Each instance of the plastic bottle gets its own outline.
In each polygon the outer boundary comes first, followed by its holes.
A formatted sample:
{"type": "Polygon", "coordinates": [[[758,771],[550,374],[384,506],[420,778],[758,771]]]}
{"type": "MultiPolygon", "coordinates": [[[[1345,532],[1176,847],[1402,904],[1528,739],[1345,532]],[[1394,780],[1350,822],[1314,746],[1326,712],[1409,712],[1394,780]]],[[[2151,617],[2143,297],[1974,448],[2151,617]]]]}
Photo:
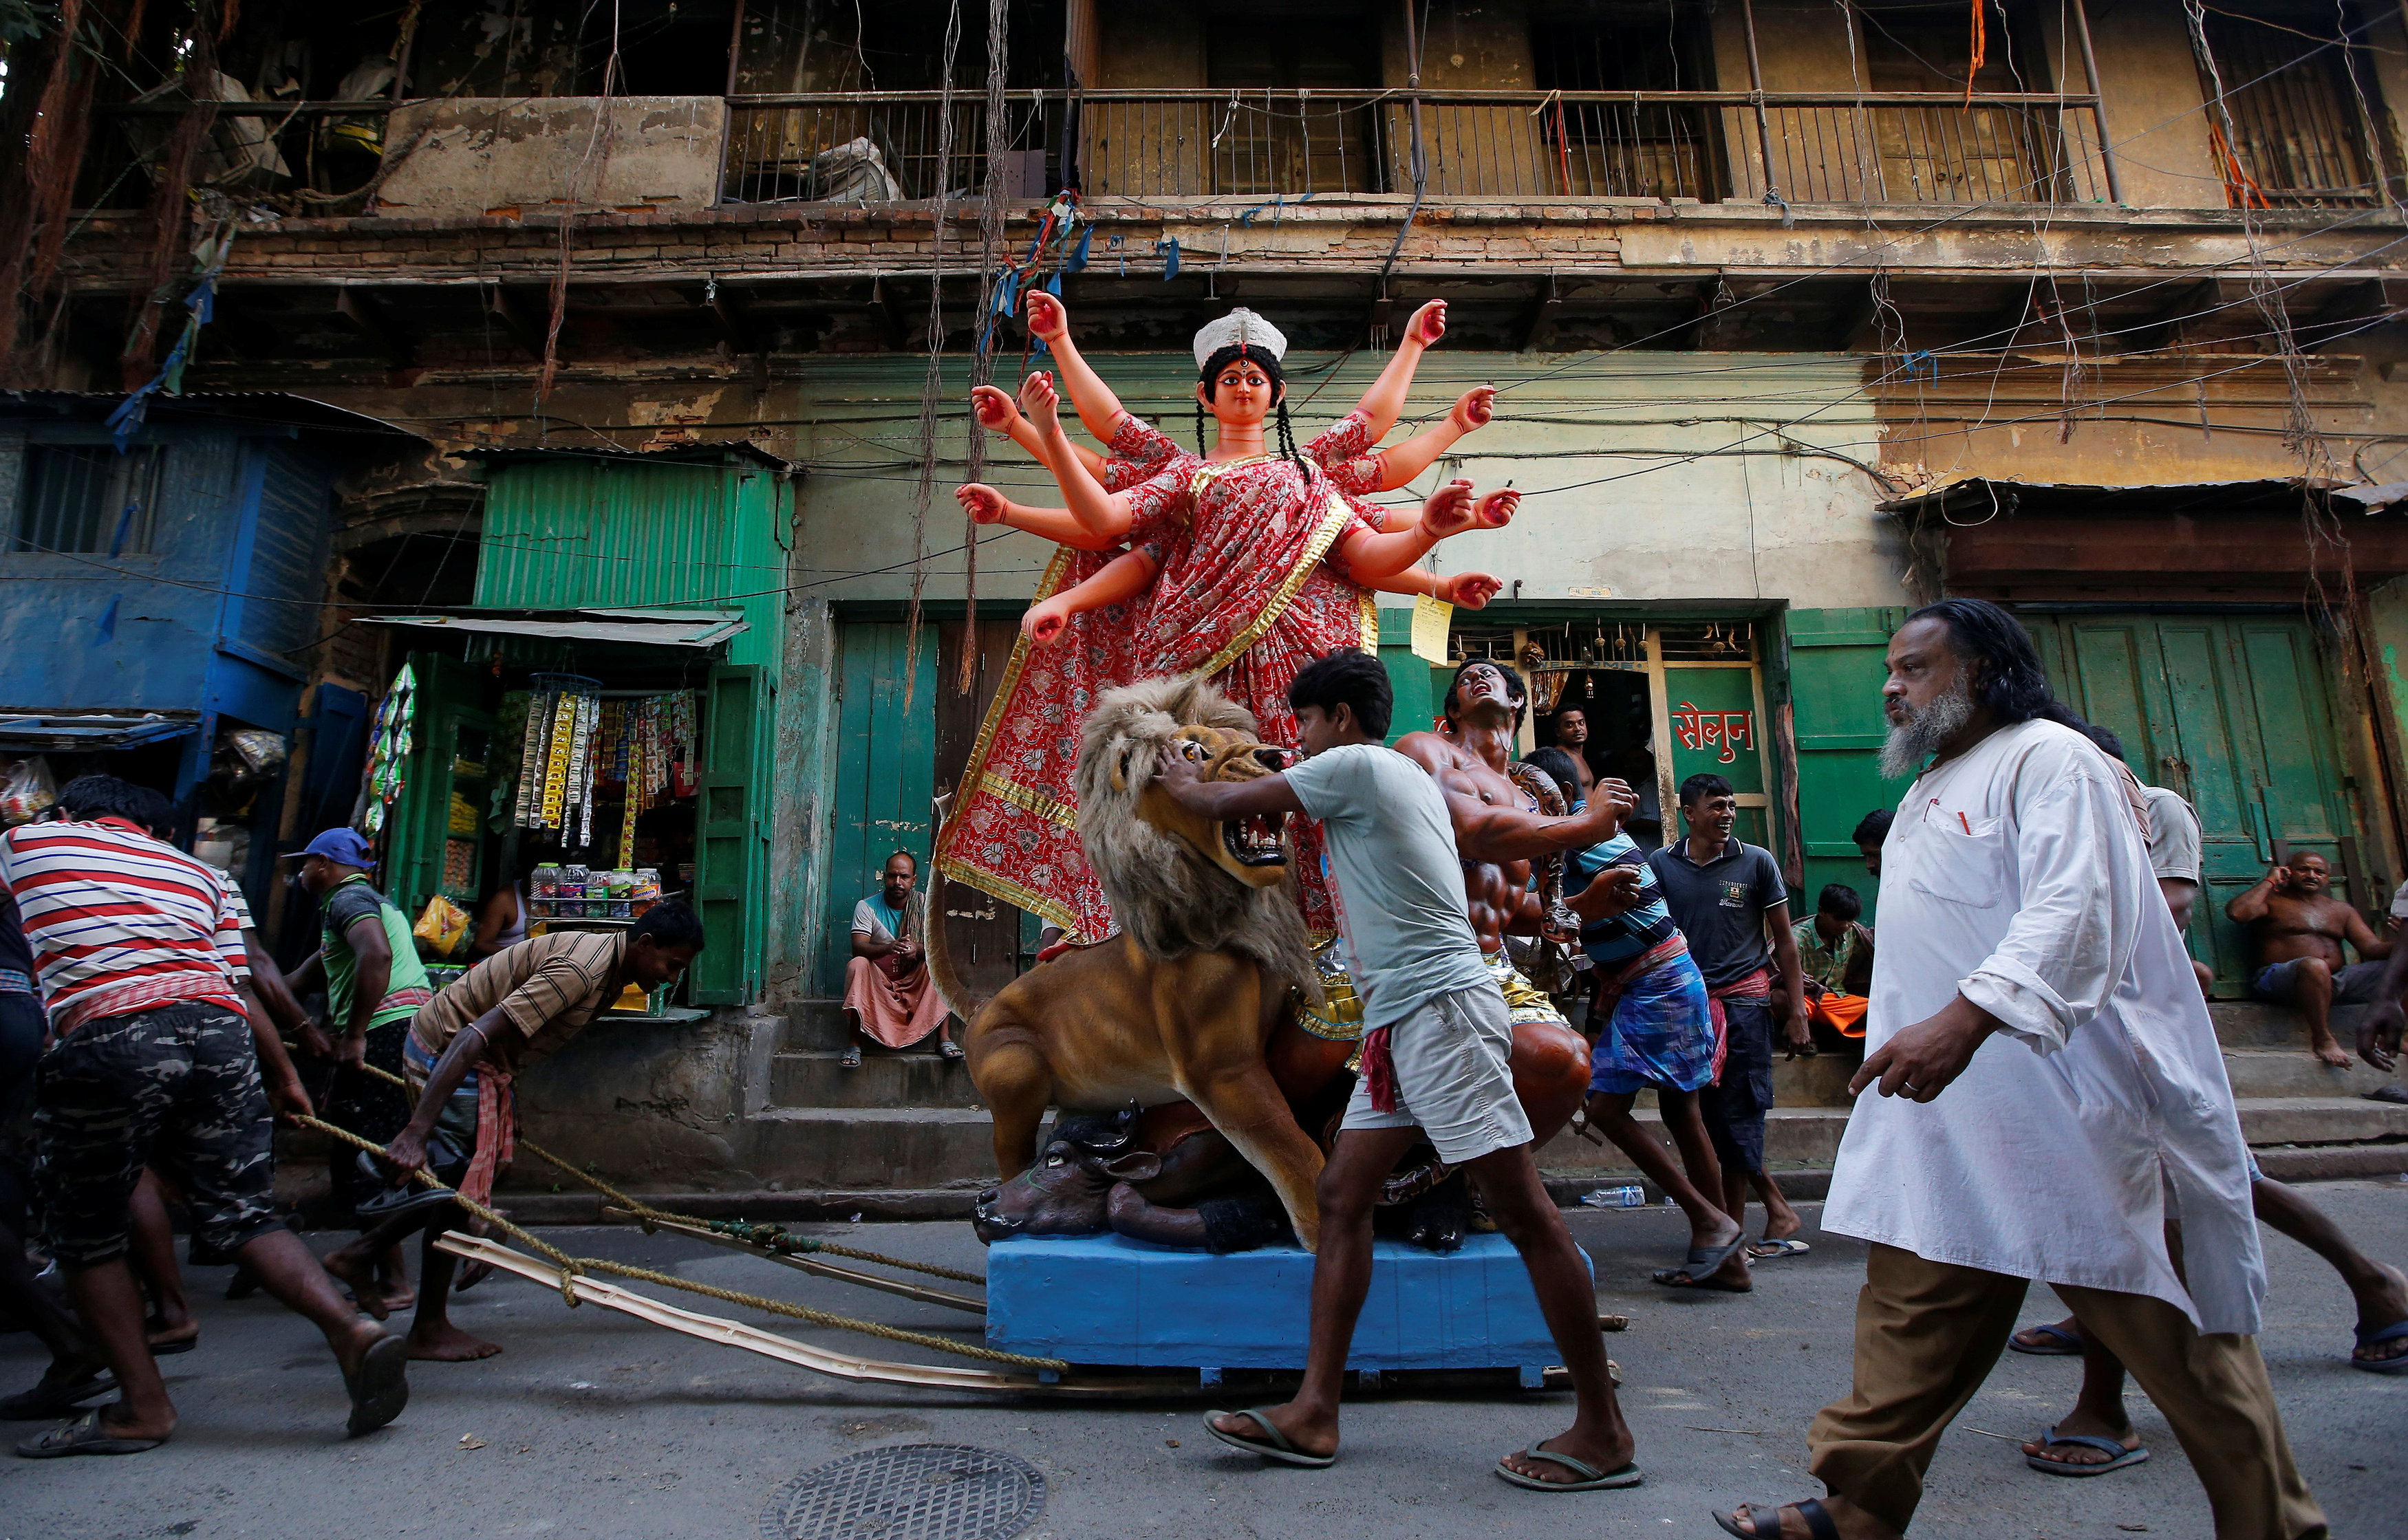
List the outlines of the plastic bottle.
{"type": "Polygon", "coordinates": [[[1647,1206],[1645,1188],[1639,1184],[1627,1184],[1621,1186],[1596,1190],[1584,1195],[1581,1201],[1586,1206],[1604,1208],[1631,1208],[1647,1206]]]}

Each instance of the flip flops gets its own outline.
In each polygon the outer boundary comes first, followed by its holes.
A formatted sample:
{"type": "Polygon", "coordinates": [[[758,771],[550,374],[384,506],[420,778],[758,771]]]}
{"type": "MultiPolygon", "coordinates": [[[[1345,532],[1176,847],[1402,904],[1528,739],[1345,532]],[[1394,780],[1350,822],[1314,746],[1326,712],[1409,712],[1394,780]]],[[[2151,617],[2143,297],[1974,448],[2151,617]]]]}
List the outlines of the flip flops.
{"type": "Polygon", "coordinates": [[[2069,1331],[2053,1323],[2045,1323],[2024,1329],[2011,1335],[2008,1345],[2012,1350],[2036,1356],[2079,1356],[2085,1349],[2084,1339],[2078,1332],[2069,1331]],[[2028,1333],[2036,1334],[2046,1339],[2046,1345],[2028,1345],[2020,1339],[2028,1333]]]}
{"type": "Polygon", "coordinates": [[[1749,1288],[1713,1280],[1711,1276],[1724,1266],[1732,1256],[1746,1248],[1748,1244],[1743,1233],[1727,1246],[1717,1248],[1691,1246],[1681,1267],[1657,1271],[1650,1275],[1654,1282],[1666,1287],[1739,1292],[1747,1292],[1749,1288]]]}
{"type": "Polygon", "coordinates": [[[1625,1489],[1641,1485],[1643,1478],[1635,1461],[1609,1473],[1575,1457],[1541,1447],[1544,1440],[1534,1441],[1523,1453],[1526,1458],[1551,1462],[1570,1471],[1579,1479],[1570,1482],[1553,1481],[1517,1472],[1500,1461],[1495,1468],[1495,1474],[1506,1482],[1526,1490],[1557,1492],[1573,1492],[1625,1489]]]}
{"type": "Polygon", "coordinates": [[[1336,1454],[1315,1455],[1298,1449],[1268,1418],[1269,1408],[1252,1408],[1235,1412],[1211,1412],[1204,1419],[1205,1429],[1211,1437],[1226,1446],[1276,1462],[1314,1469],[1327,1468],[1336,1462],[1336,1454]],[[1223,1431],[1214,1419],[1224,1416],[1251,1418],[1264,1432],[1265,1438],[1257,1440],[1223,1431]]]}
{"type": "Polygon", "coordinates": [[[1842,1540],[1836,1524],[1819,1500],[1810,1498],[1784,1504],[1744,1504],[1746,1528],[1742,1529],[1739,1509],[1727,1513],[1716,1512],[1711,1515],[1726,1533],[1742,1540],[1776,1540],[1782,1532],[1780,1514],[1783,1507],[1792,1508],[1799,1514],[1813,1540],[1842,1540]],[[1768,1530],[1758,1524],[1759,1516],[1770,1517],[1772,1527],[1768,1530]]]}
{"type": "Polygon", "coordinates": [[[1779,1239],[1765,1239],[1749,1248],[1748,1254],[1753,1263],[1783,1258],[1806,1254],[1812,1249],[1808,1243],[1791,1237],[1779,1239]]]}
{"type": "Polygon", "coordinates": [[[16,1444],[16,1454],[28,1459],[45,1459],[79,1455],[121,1455],[143,1452],[160,1447],[165,1439],[117,1437],[102,1430],[97,1410],[79,1419],[16,1444]]]}
{"type": "Polygon", "coordinates": [[[196,1348],[200,1330],[197,1322],[192,1323],[188,1331],[179,1335],[165,1336],[158,1334],[165,1329],[155,1324],[157,1317],[146,1321],[146,1344],[153,1359],[188,1352],[196,1348]]]}
{"type": "MultiPolygon", "coordinates": [[[[2371,1331],[2360,1330],[2356,1333],[2357,1345],[2361,1348],[2376,1347],[2408,1337],[2408,1319],[2371,1331]]],[[[2352,1367],[2367,1372],[2385,1375],[2408,1374],[2408,1352],[2403,1352],[2386,1359],[2368,1360],[2352,1356],[2349,1361],[2352,1367]]]]}
{"type": "Polygon", "coordinates": [[[344,1383],[352,1404],[347,1425],[347,1436],[357,1437],[389,1424],[407,1405],[409,1392],[405,1376],[409,1354],[406,1338],[386,1333],[366,1349],[356,1371],[344,1372],[344,1383]]]}
{"type": "Polygon", "coordinates": [[[961,1045],[949,1039],[941,1039],[939,1044],[938,1052],[941,1058],[947,1061],[959,1061],[965,1057],[965,1051],[961,1045]]]}
{"type": "Polygon", "coordinates": [[[2073,1446],[2094,1449],[2111,1456],[2105,1462],[2085,1464],[2050,1460],[2039,1455],[2026,1455],[2026,1463],[2032,1469],[2055,1476],[2081,1478],[2100,1476],[2148,1461],[2151,1452],[2144,1447],[2128,1448],[2118,1440],[2100,1435],[2062,1434],[2053,1426],[2046,1431],[2042,1441],[2045,1447],[2073,1446]]]}

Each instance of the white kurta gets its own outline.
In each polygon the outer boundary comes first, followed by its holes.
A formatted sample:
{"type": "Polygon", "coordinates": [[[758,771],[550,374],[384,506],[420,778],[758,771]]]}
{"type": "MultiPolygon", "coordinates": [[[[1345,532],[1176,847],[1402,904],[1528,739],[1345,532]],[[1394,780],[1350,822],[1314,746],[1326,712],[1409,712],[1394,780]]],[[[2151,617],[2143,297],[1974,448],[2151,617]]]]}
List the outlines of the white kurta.
{"type": "Polygon", "coordinates": [[[1879,934],[1866,1038],[1868,1052],[1941,1010],[1957,991],[2003,1021],[1958,1078],[1928,1105],[1863,1091],[1845,1129],[1823,1219],[1823,1228],[1910,1250],[1922,1258],[2034,1279],[2164,1298],[2206,1333],[2256,1333],[2266,1282],[2238,1120],[2214,1029],[2115,775],[2086,737],[2037,720],[2002,730],[1916,780],[1900,806],[1885,846],[1879,934]],[[2187,1288],[2174,1271],[2163,1237],[2167,1193],[2182,1224],[2187,1288]]]}

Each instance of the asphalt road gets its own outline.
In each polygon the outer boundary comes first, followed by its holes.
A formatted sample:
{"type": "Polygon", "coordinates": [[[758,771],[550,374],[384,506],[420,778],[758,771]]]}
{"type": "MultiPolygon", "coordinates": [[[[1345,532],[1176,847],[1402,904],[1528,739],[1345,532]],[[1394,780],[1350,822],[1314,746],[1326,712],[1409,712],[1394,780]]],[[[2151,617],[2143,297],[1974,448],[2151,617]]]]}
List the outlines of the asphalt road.
{"type": "MultiPolygon", "coordinates": [[[[314,1332],[265,1299],[222,1303],[223,1269],[191,1270],[205,1331],[197,1351],[165,1361],[183,1425],[165,1447],[133,1458],[0,1462],[0,1537],[82,1537],[620,1536],[647,1539],[760,1536],[764,1506],[798,1473],[850,1452],[894,1443],[954,1442],[1014,1454],[1044,1473],[1049,1499],[1028,1540],[1624,1535],[1716,1536],[1708,1507],[1809,1493],[1803,1432],[1815,1409],[1845,1390],[1858,1246],[1810,1233],[1812,1254],[1763,1266],[1753,1296],[1667,1296],[1645,1275],[1678,1255],[1677,1216],[1650,1211],[1571,1213],[1574,1233],[1597,1260],[1600,1309],[1630,1316],[1629,1331],[1608,1338],[1648,1481],[1635,1491],[1582,1495],[1526,1494],[1489,1476],[1494,1458],[1565,1423],[1570,1396],[1486,1387],[1376,1391],[1352,1401],[1341,1463],[1321,1473],[1264,1466],[1201,1435],[1203,1407],[1278,1397],[1219,1396],[1080,1409],[841,1383],[669,1333],[502,1277],[461,1298],[454,1319],[508,1348],[486,1363],[412,1366],[413,1403],[394,1426],[355,1443],[340,1438],[344,1402],[330,1354],[314,1332]]],[[[2079,1372],[2073,1361],[2009,1355],[1942,1443],[1914,1534],[1984,1540],[2209,1534],[2206,1504],[2163,1420],[2135,1393],[2132,1412],[2156,1459],[2103,1479],[2070,1480],[2027,1472],[2014,1447],[1980,1432],[2027,1437],[2069,1405],[2079,1372]]],[[[2340,1536],[2398,1536],[2408,1381],[2347,1368],[2351,1308],[2329,1268],[2302,1248],[2268,1233],[2272,1289],[2263,1345],[2298,1459],[2340,1536]]],[[[550,1231],[556,1245],[900,1324],[943,1330],[962,1317],[811,1279],[742,1256],[622,1230],[550,1231]]],[[[2363,1181],[2307,1190],[2373,1255],[2408,1263],[2408,1183],[2363,1181]]],[[[857,1243],[924,1260],[979,1265],[968,1225],[851,1226],[857,1243]]],[[[40,1352],[22,1334],[0,1337],[0,1385],[21,1386],[39,1373],[40,1352]]],[[[2035,1290],[2025,1320],[2056,1319],[2055,1299],[2035,1290]]],[[[797,1334],[860,1350],[864,1340],[805,1329],[797,1334]]]]}

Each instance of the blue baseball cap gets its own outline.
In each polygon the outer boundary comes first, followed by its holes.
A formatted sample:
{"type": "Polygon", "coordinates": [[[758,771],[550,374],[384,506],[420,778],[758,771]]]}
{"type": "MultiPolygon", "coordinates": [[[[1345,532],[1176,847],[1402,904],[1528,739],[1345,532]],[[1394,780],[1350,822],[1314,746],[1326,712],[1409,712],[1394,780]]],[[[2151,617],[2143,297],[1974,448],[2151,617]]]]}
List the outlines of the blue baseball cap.
{"type": "Polygon", "coordinates": [[[322,832],[300,850],[285,852],[285,860],[312,855],[324,857],[340,864],[370,870],[377,864],[371,846],[365,836],[346,826],[322,832]]]}

